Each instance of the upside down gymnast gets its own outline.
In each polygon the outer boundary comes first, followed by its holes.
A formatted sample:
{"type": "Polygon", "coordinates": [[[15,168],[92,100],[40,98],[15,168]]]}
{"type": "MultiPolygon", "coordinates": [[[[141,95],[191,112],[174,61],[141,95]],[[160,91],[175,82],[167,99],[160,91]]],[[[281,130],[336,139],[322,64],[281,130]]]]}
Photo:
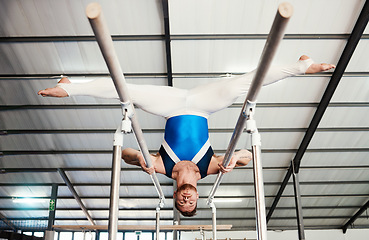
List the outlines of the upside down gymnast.
{"type": "MultiPolygon", "coordinates": [[[[173,194],[176,208],[185,216],[195,216],[199,195],[197,191],[197,181],[211,174],[216,174],[220,171],[224,173],[229,172],[235,167],[244,166],[248,164],[252,157],[250,152],[243,149],[235,152],[232,157],[228,166],[223,167],[222,163],[224,156],[215,156],[209,141],[208,124],[208,117],[213,113],[229,106],[240,96],[246,95],[252,81],[255,71],[237,77],[227,78],[187,90],[165,86],[159,86],[127,84],[132,102],[135,106],[147,112],[164,117],[166,121],[164,139],[158,154],[151,155],[153,167],[148,168],[141,153],[134,149],[129,148],[122,150],[122,158],[126,163],[139,166],[146,172],[150,174],[154,171],[165,175],[177,181],[177,190],[173,194]]],[[[119,98],[113,83],[110,79],[99,79],[85,83],[72,83],[66,78],[62,78],[56,87],[41,90],[37,93],[45,97],[91,96],[101,98],[119,98]]],[[[296,63],[282,67],[271,67],[265,77],[263,86],[267,85],[292,76],[308,73],[315,73],[333,69],[335,65],[323,63],[318,64],[304,54],[296,63]]]]}

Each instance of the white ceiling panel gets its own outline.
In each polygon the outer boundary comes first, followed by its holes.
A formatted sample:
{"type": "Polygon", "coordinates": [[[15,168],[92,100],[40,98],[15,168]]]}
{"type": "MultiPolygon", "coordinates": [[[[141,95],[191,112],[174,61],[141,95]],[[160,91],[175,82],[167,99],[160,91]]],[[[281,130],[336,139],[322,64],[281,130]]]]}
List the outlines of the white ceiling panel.
{"type": "MultiPolygon", "coordinates": [[[[85,14],[85,8],[91,2],[86,0],[73,1],[69,0],[55,1],[31,1],[19,0],[11,1],[1,0],[1,22],[6,23],[1,25],[1,36],[61,36],[92,35],[92,31],[85,14]]],[[[161,16],[162,12],[160,2],[148,0],[140,1],[102,1],[98,1],[102,6],[103,11],[110,13],[105,15],[111,34],[115,35],[120,34],[143,34],[147,35],[152,34],[161,34],[163,27],[161,23],[161,16]]]]}
{"type": "Polygon", "coordinates": [[[0,174],[0,182],[5,183],[40,183],[49,182],[58,183],[62,183],[62,180],[58,173],[54,173],[43,172],[39,173],[18,173],[0,174]]]}
{"type": "MultiPolygon", "coordinates": [[[[328,196],[326,197],[305,197],[301,198],[302,204],[303,206],[310,207],[326,206],[335,207],[350,207],[354,206],[358,207],[362,206],[365,202],[367,198],[366,196],[341,197],[328,196]]],[[[295,206],[295,198],[293,197],[287,198],[285,197],[284,196],[278,204],[278,207],[291,207],[295,206]]],[[[293,188],[292,186],[289,188],[293,188]]],[[[351,210],[354,211],[356,210],[351,210]]]]}
{"type": "Polygon", "coordinates": [[[347,167],[364,166],[362,167],[368,166],[367,161],[368,157],[368,153],[365,151],[357,151],[353,152],[347,151],[338,151],[333,153],[325,152],[306,152],[302,161],[302,166],[307,166],[305,167],[312,166],[336,166],[347,167]]]}
{"type": "MultiPolygon", "coordinates": [[[[25,42],[8,44],[4,43],[0,43],[0,49],[3,53],[1,56],[0,62],[9,62],[12,64],[6,64],[0,69],[0,73],[5,74],[52,74],[95,73],[107,73],[108,71],[100,51],[96,42],[65,42],[61,41],[52,43],[46,42],[39,43],[35,42],[33,43],[25,42]]],[[[138,42],[130,41],[118,41],[114,45],[119,60],[123,67],[122,68],[125,73],[139,72],[144,73],[161,73],[165,72],[164,49],[164,43],[160,41],[142,41],[138,42]]]]}
{"type": "Polygon", "coordinates": [[[308,180],[315,181],[368,181],[369,177],[369,169],[358,170],[344,169],[337,169],[333,171],[328,171],[325,169],[317,169],[315,170],[311,169],[307,171],[302,170],[300,176],[300,181],[310,181],[308,180]]]}
{"type": "MultiPolygon", "coordinates": [[[[251,33],[264,34],[269,32],[273,20],[279,4],[284,2],[280,0],[270,1],[251,1],[233,0],[229,2],[221,1],[213,1],[209,0],[200,2],[192,0],[187,2],[175,1],[170,1],[170,16],[172,20],[171,29],[172,34],[198,34],[251,33]],[[192,9],[187,6],[197,6],[192,9]]],[[[299,0],[289,1],[294,7],[294,13],[286,33],[345,33],[350,32],[353,26],[352,24],[358,16],[364,2],[360,0],[349,2],[343,0],[339,1],[329,0],[322,5],[320,1],[316,0],[302,3],[299,0]],[[338,21],[334,20],[341,19],[338,21]]]]}

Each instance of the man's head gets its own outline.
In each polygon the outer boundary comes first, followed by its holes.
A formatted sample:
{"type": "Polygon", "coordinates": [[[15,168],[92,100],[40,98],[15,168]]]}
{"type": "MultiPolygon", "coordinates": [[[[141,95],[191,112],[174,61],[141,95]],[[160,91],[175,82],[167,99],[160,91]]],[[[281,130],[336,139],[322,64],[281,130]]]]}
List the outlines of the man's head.
{"type": "Polygon", "coordinates": [[[199,197],[196,187],[190,184],[184,184],[178,188],[177,191],[174,192],[173,196],[175,199],[175,207],[180,211],[183,216],[194,216],[196,213],[197,204],[197,200],[199,197]]]}

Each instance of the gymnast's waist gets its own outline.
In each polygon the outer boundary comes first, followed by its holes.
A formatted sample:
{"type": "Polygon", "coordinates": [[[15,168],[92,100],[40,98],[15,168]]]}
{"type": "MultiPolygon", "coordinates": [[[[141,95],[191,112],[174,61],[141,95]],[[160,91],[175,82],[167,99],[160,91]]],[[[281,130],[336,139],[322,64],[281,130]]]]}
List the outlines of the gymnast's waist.
{"type": "Polygon", "coordinates": [[[165,128],[165,133],[164,138],[166,142],[170,145],[176,145],[176,143],[181,143],[189,141],[193,144],[194,143],[203,144],[209,139],[208,132],[208,122],[206,118],[201,116],[195,115],[180,115],[178,116],[172,117],[167,120],[165,128]]]}

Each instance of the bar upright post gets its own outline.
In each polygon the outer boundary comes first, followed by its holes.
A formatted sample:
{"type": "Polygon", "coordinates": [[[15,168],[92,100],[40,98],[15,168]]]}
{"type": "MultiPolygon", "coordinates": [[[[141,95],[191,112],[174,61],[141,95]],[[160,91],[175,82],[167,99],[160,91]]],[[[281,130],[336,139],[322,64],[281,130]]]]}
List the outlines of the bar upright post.
{"type": "Polygon", "coordinates": [[[108,234],[108,240],[115,240],[117,237],[118,227],[119,205],[119,193],[120,183],[121,159],[123,140],[123,133],[121,132],[121,128],[118,128],[114,134],[113,151],[112,171],[111,178],[110,201],[109,213],[108,234]]]}
{"type": "Polygon", "coordinates": [[[156,240],[159,240],[160,228],[160,207],[159,205],[156,209],[156,227],[155,225],[156,233],[156,240]]]}
{"type": "Polygon", "coordinates": [[[217,230],[216,215],[216,208],[214,202],[210,202],[209,204],[212,210],[212,225],[213,239],[216,240],[217,238],[217,230]]]}

